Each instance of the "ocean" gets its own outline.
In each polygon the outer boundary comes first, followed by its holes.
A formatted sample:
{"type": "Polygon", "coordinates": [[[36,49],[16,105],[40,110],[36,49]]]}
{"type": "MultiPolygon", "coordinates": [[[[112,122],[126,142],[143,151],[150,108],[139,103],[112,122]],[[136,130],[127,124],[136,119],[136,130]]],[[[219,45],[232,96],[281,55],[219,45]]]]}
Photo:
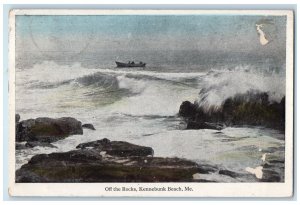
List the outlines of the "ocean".
{"type": "MultiPolygon", "coordinates": [[[[94,59],[74,60],[66,62],[56,56],[35,62],[17,61],[16,76],[16,113],[20,114],[21,120],[40,117],[74,117],[83,123],[92,123],[97,131],[85,129],[83,135],[74,135],[53,143],[58,148],[38,147],[16,150],[16,170],[36,154],[56,152],[64,152],[75,149],[78,144],[105,138],[112,140],[125,141],[140,145],[149,146],[154,149],[154,156],[165,157],[176,157],[188,159],[198,163],[214,165],[232,171],[245,174],[245,177],[234,178],[218,174],[202,174],[200,178],[222,182],[255,182],[261,178],[261,167],[263,162],[270,158],[284,161],[285,136],[282,131],[257,126],[227,127],[220,131],[204,129],[196,130],[185,130],[186,125],[183,119],[178,116],[179,107],[183,101],[197,102],[201,106],[207,110],[220,107],[227,98],[250,91],[267,92],[271,101],[279,102],[285,95],[285,65],[271,58],[230,58],[226,56],[219,57],[209,61],[200,60],[191,62],[189,58],[177,62],[167,60],[163,63],[154,58],[147,59],[142,53],[143,58],[138,59],[147,63],[146,68],[116,68],[114,63],[115,59],[108,56],[101,58],[106,60],[100,62],[94,59]]],[[[284,181],[284,168],[276,167],[281,175],[281,181],[284,181]]],[[[172,54],[172,59],[178,58],[172,54]]]]}

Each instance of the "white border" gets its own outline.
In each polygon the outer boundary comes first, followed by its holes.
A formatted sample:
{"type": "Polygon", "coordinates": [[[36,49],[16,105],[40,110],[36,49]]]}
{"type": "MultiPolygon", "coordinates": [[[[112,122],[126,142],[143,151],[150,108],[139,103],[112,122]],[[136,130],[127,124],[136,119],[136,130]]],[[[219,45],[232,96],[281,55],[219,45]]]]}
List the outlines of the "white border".
{"type": "Polygon", "coordinates": [[[293,61],[293,12],[289,10],[73,10],[53,10],[49,9],[23,10],[16,9],[10,11],[9,28],[9,112],[10,118],[9,131],[10,135],[9,146],[9,194],[12,196],[103,196],[107,197],[111,196],[118,197],[130,196],[135,197],[232,197],[290,197],[293,193],[293,61]],[[18,15],[159,15],[157,14],[170,15],[198,15],[226,14],[235,15],[264,15],[287,16],[286,70],[286,124],[285,169],[285,183],[15,183],[15,101],[15,16],[18,15]],[[194,191],[190,192],[108,192],[104,190],[106,186],[113,187],[137,187],[141,186],[146,187],[179,186],[183,187],[188,186],[192,187],[194,191]]]}

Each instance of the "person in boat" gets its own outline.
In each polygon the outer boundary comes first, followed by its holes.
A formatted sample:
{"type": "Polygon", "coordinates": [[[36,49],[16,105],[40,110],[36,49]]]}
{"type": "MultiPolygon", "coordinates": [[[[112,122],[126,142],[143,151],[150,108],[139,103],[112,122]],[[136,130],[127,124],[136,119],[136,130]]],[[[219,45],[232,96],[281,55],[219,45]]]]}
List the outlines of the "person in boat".
{"type": "Polygon", "coordinates": [[[131,64],[135,64],[133,60],[131,63],[131,64]]]}

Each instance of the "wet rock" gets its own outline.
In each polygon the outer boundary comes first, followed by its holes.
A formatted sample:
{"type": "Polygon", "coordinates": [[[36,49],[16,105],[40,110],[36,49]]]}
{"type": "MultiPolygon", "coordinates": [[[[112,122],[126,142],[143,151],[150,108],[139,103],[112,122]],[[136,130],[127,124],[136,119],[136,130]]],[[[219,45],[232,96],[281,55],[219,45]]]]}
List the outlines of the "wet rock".
{"type": "Polygon", "coordinates": [[[198,179],[194,181],[205,183],[209,183],[216,182],[218,181],[212,180],[202,179],[198,179]]]}
{"type": "Polygon", "coordinates": [[[16,127],[16,142],[28,141],[53,142],[58,140],[63,139],[70,135],[79,134],[84,134],[81,126],[81,122],[74,118],[68,117],[59,118],[55,119],[51,118],[41,118],[24,120],[18,123],[16,127]]]}
{"type": "Polygon", "coordinates": [[[58,148],[57,147],[51,144],[46,142],[32,141],[33,142],[28,142],[24,145],[26,146],[24,147],[31,148],[38,146],[43,147],[58,148]]]}
{"type": "Polygon", "coordinates": [[[263,166],[263,176],[261,180],[261,181],[266,182],[283,182],[284,180],[285,172],[285,168],[284,151],[281,150],[281,148],[278,148],[277,151],[272,152],[267,154],[263,166]]]}
{"type": "Polygon", "coordinates": [[[268,163],[264,163],[263,165],[263,169],[264,167],[266,169],[275,167],[275,165],[273,164],[268,163]]]}
{"type": "MultiPolygon", "coordinates": [[[[47,182],[47,178],[45,181],[45,178],[39,174],[31,171],[25,169],[21,171],[21,174],[22,175],[17,175],[16,178],[16,182],[28,183],[32,183],[47,182]]],[[[19,173],[20,173],[20,171],[17,171],[16,174],[19,173]]]]}
{"type": "Polygon", "coordinates": [[[230,176],[230,177],[234,178],[241,177],[241,174],[231,171],[227,170],[219,170],[219,174],[224,175],[230,176]]]}
{"type": "Polygon", "coordinates": [[[200,128],[207,126],[202,123],[219,123],[224,124],[227,126],[242,126],[246,125],[255,126],[263,126],[279,130],[284,132],[285,126],[285,97],[279,102],[270,101],[268,93],[255,91],[249,91],[242,94],[236,94],[235,96],[227,98],[221,106],[216,108],[212,104],[210,108],[205,108],[200,105],[196,103],[192,103],[188,101],[184,101],[181,105],[179,109],[179,116],[183,117],[188,123],[188,129],[211,129],[209,128],[200,128]]]}
{"type": "Polygon", "coordinates": [[[263,176],[261,180],[259,181],[264,182],[279,182],[284,181],[281,178],[280,174],[278,172],[271,170],[267,169],[263,169],[263,176]]]}
{"type": "Polygon", "coordinates": [[[285,161],[283,160],[269,160],[269,163],[273,164],[278,163],[282,163],[283,165],[285,161]]]}
{"type": "Polygon", "coordinates": [[[218,171],[218,167],[216,166],[205,164],[201,164],[197,165],[199,166],[199,173],[203,174],[207,174],[216,172],[218,171]]]}
{"type": "Polygon", "coordinates": [[[16,150],[26,149],[29,147],[26,147],[24,143],[17,143],[16,142],[15,147],[16,150]]]}
{"type": "Polygon", "coordinates": [[[20,115],[19,114],[15,114],[15,119],[16,125],[20,120],[20,115]]]}
{"type": "Polygon", "coordinates": [[[62,164],[67,165],[71,163],[92,163],[103,158],[102,157],[96,150],[71,150],[73,151],[57,153],[45,154],[34,155],[28,163],[28,164],[35,165],[37,164],[41,165],[62,164]]]}
{"type": "Polygon", "coordinates": [[[197,106],[192,103],[188,101],[184,101],[181,105],[179,111],[179,115],[183,117],[189,118],[193,118],[196,115],[197,111],[197,106]]]}
{"type": "Polygon", "coordinates": [[[110,155],[123,157],[132,156],[153,156],[154,152],[152,148],[150,147],[141,146],[122,141],[111,141],[105,138],[104,139],[90,142],[86,143],[82,143],[77,146],[76,148],[84,149],[88,148],[92,148],[96,149],[100,152],[102,151],[106,152],[106,154],[110,155]]]}
{"type": "Polygon", "coordinates": [[[84,128],[92,130],[96,130],[92,124],[84,124],[83,123],[82,128],[84,128]]]}
{"type": "Polygon", "coordinates": [[[217,124],[203,122],[189,121],[188,121],[186,129],[208,129],[219,130],[223,129],[223,127],[217,124]]]}
{"type": "MultiPolygon", "coordinates": [[[[15,134],[17,137],[18,133],[19,122],[20,120],[20,115],[19,114],[15,114],[15,128],[16,134],[15,134]]],[[[16,149],[24,149],[22,148],[18,145],[16,143],[16,149]]]]}
{"type": "Polygon", "coordinates": [[[31,141],[26,143],[24,142],[19,142],[21,143],[16,142],[16,150],[26,149],[31,148],[38,146],[42,147],[57,148],[57,147],[47,142],[31,141]]]}
{"type": "MultiPolygon", "coordinates": [[[[103,155],[98,151],[103,147],[103,145],[115,143],[108,140],[103,140],[102,142],[94,143],[95,148],[86,149],[87,147],[80,149],[62,153],[41,154],[35,156],[26,164],[16,171],[16,182],[189,182],[193,182],[193,174],[201,172],[202,168],[200,169],[198,164],[188,160],[177,158],[167,158],[143,156],[131,156],[121,157],[117,155],[112,156],[107,154],[103,155]]],[[[123,146],[129,144],[130,143],[122,142],[123,146]]],[[[139,146],[130,144],[131,147],[134,146],[139,146]]]]}

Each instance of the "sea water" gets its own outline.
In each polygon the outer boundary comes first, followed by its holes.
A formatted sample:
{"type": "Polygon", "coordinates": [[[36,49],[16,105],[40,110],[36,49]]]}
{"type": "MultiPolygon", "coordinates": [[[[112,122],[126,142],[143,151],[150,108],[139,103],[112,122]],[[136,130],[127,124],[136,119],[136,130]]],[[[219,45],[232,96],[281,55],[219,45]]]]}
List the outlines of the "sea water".
{"type": "MultiPolygon", "coordinates": [[[[62,64],[51,60],[34,63],[26,68],[16,68],[16,113],[20,114],[22,120],[40,117],[73,117],[84,123],[92,123],[97,131],[85,129],[83,135],[74,135],[62,140],[52,143],[58,148],[37,147],[20,150],[16,150],[16,170],[29,161],[32,156],[43,153],[64,152],[75,149],[78,144],[107,138],[113,140],[125,141],[140,145],[153,147],[155,157],[178,157],[194,161],[200,164],[208,164],[240,173],[249,174],[253,170],[260,167],[268,155],[275,155],[269,151],[275,149],[277,158],[284,159],[284,152],[285,136],[281,131],[260,127],[228,127],[220,131],[203,129],[199,130],[185,130],[185,123],[178,115],[179,108],[182,102],[187,100],[195,102],[209,110],[211,106],[220,107],[227,98],[253,90],[268,93],[271,101],[280,101],[285,94],[285,74],[274,70],[264,64],[251,64],[231,65],[227,63],[216,66],[207,66],[203,69],[197,66],[187,69],[182,66],[165,65],[161,67],[149,66],[143,69],[139,68],[116,68],[112,65],[108,66],[94,64],[87,66],[83,63],[74,63],[62,64]]],[[[252,178],[241,178],[237,179],[222,175],[214,174],[200,175],[200,178],[224,182],[256,181],[252,178]]],[[[260,177],[253,172],[253,176],[260,177]]]]}

